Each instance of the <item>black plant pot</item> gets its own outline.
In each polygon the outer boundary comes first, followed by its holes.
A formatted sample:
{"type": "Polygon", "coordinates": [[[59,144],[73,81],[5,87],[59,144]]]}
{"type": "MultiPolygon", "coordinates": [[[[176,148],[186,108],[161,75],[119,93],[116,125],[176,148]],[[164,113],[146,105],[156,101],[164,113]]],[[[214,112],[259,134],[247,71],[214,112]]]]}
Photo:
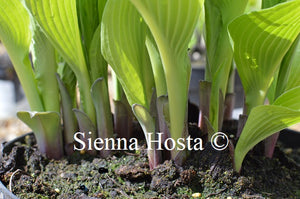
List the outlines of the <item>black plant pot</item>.
{"type": "Polygon", "coordinates": [[[17,199],[19,198],[12,193],[3,185],[1,181],[0,182],[0,199],[17,199]]]}
{"type": "Polygon", "coordinates": [[[294,148],[292,149],[299,148],[300,148],[300,132],[289,129],[285,129],[281,131],[278,139],[285,147],[290,148],[294,148]]]}

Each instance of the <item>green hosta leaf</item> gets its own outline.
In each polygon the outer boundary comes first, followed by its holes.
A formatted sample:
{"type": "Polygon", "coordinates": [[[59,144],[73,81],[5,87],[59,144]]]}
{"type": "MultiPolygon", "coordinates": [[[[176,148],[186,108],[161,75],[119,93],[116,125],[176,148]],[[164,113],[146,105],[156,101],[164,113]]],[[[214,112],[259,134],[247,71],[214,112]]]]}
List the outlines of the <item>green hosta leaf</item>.
{"type": "Polygon", "coordinates": [[[81,39],[78,24],[77,14],[76,7],[76,0],[66,0],[62,1],[58,0],[25,0],[28,8],[31,12],[33,16],[37,21],[48,38],[62,56],[70,65],[74,71],[74,72],[78,74],[82,71],[86,70],[86,66],[81,44],[81,39]]]}
{"type": "Polygon", "coordinates": [[[241,80],[245,91],[247,111],[249,113],[253,107],[263,104],[267,90],[271,83],[281,61],[284,56],[297,37],[300,31],[300,0],[296,0],[280,4],[272,8],[250,13],[242,16],[233,21],[229,26],[229,31],[233,40],[234,48],[234,57],[241,80]]]}
{"type": "Polygon", "coordinates": [[[132,109],[137,119],[141,125],[142,128],[146,138],[147,142],[150,142],[150,146],[147,148],[151,147],[152,150],[147,150],[149,162],[149,165],[151,169],[155,167],[160,163],[161,163],[161,151],[155,150],[158,149],[157,143],[151,142],[151,140],[157,140],[156,135],[155,119],[152,116],[148,110],[144,107],[140,105],[136,104],[134,104],[133,106],[132,104],[132,109]]]}
{"type": "Polygon", "coordinates": [[[125,94],[121,85],[114,71],[111,71],[111,75],[113,87],[114,92],[113,95],[113,100],[116,101],[121,101],[123,97],[124,98],[125,97],[126,99],[125,94]]]}
{"type": "Polygon", "coordinates": [[[231,64],[233,56],[233,52],[230,45],[229,36],[227,29],[230,22],[235,18],[243,13],[247,4],[248,0],[225,0],[221,1],[217,0],[205,0],[206,38],[207,56],[208,60],[206,74],[206,81],[212,81],[215,75],[220,68],[225,68],[221,71],[223,71],[224,77],[220,81],[223,83],[219,83],[223,93],[226,93],[226,82],[223,81],[228,78],[229,72],[231,68],[231,64]]]}
{"type": "MultiPolygon", "coordinates": [[[[146,108],[140,105],[136,104],[135,103],[132,107],[134,113],[142,127],[143,131],[145,134],[146,135],[146,133],[153,133],[156,131],[155,126],[155,121],[154,119],[146,108]]],[[[147,139],[147,136],[145,136],[146,137],[147,139]]]]}
{"type": "Polygon", "coordinates": [[[295,87],[300,86],[299,76],[300,74],[299,63],[300,65],[300,58],[299,60],[300,53],[299,49],[300,45],[300,33],[298,37],[294,42],[292,46],[291,46],[286,54],[283,59],[280,66],[279,71],[274,75],[275,77],[268,91],[268,95],[267,96],[270,104],[272,104],[276,98],[284,92],[295,87]]]}
{"type": "Polygon", "coordinates": [[[87,115],[83,112],[77,109],[73,109],[74,112],[76,116],[78,123],[80,131],[86,133],[86,134],[90,132],[93,133],[91,137],[93,137],[95,139],[97,137],[96,134],[96,127],[87,115]]]}
{"type": "Polygon", "coordinates": [[[98,0],[77,0],[77,6],[79,22],[81,33],[83,40],[84,47],[86,48],[87,53],[89,48],[92,43],[92,39],[95,31],[99,25],[99,19],[98,14],[103,14],[98,12],[98,0]]]}
{"type": "Polygon", "coordinates": [[[95,82],[98,78],[102,77],[106,78],[107,74],[107,64],[101,54],[101,42],[100,38],[101,26],[99,22],[101,21],[103,12],[106,2],[106,0],[94,0],[90,1],[84,0],[77,0],[77,5],[79,16],[81,34],[83,39],[84,48],[86,55],[86,59],[88,63],[89,73],[90,71],[91,82],[95,82]]]}
{"type": "Polygon", "coordinates": [[[107,0],[98,0],[98,9],[99,15],[98,13],[99,18],[99,22],[103,21],[102,20],[103,12],[105,8],[107,0]]]}
{"type": "Polygon", "coordinates": [[[97,115],[97,124],[98,136],[104,139],[104,138],[108,138],[113,137],[113,131],[112,116],[110,106],[108,90],[107,83],[105,79],[103,78],[99,78],[93,83],[91,91],[93,100],[97,115]]]}
{"type": "MultiPolygon", "coordinates": [[[[89,149],[89,143],[88,139],[90,139],[94,140],[97,138],[96,127],[89,117],[85,113],[80,110],[76,109],[73,109],[74,112],[77,119],[80,131],[80,132],[84,134],[84,138],[80,139],[84,141],[86,146],[84,149],[84,150],[88,151],[89,149]]],[[[90,150],[89,153],[92,154],[96,154],[96,151],[90,150]]]]}
{"type": "Polygon", "coordinates": [[[39,26],[35,25],[34,27],[33,44],[32,58],[34,66],[35,76],[37,80],[38,88],[40,92],[43,102],[45,111],[49,111],[60,112],[59,90],[56,77],[57,66],[56,61],[55,51],[53,47],[42,32],[39,26]]]}
{"type": "Polygon", "coordinates": [[[273,105],[266,105],[258,106],[252,109],[249,116],[238,142],[235,151],[235,166],[236,170],[240,170],[243,160],[246,154],[257,144],[261,141],[273,134],[279,131],[292,125],[300,122],[300,87],[296,87],[298,88],[292,89],[278,97],[278,98],[273,105]]]}
{"type": "Polygon", "coordinates": [[[205,73],[205,77],[206,81],[212,82],[211,100],[210,107],[210,112],[209,119],[211,123],[215,129],[219,129],[218,126],[223,122],[218,120],[219,116],[219,104],[223,104],[223,99],[219,102],[219,90],[221,90],[223,94],[226,94],[227,85],[230,71],[232,68],[232,64],[233,52],[230,43],[228,31],[227,29],[230,22],[236,17],[242,15],[246,7],[248,0],[225,0],[221,1],[217,0],[206,0],[205,3],[206,38],[207,56],[207,65],[205,73]]]}
{"type": "Polygon", "coordinates": [[[32,34],[30,27],[30,18],[29,14],[26,10],[22,4],[20,0],[13,0],[9,1],[5,0],[0,0],[0,39],[4,45],[8,53],[20,80],[29,103],[32,110],[38,111],[42,111],[44,110],[38,91],[34,75],[31,64],[29,58],[29,47],[31,42],[32,34]]]}
{"type": "Polygon", "coordinates": [[[63,156],[63,148],[62,135],[61,120],[60,115],[56,112],[17,112],[17,116],[33,130],[37,139],[37,143],[40,151],[45,154],[50,158],[59,159],[63,156]]]}
{"type": "Polygon", "coordinates": [[[287,80],[287,84],[285,89],[286,91],[295,87],[300,86],[300,67],[300,33],[298,37],[297,43],[295,43],[295,46],[291,60],[290,61],[290,72],[287,80]]]}
{"type": "Polygon", "coordinates": [[[130,0],[140,13],[147,24],[157,45],[160,54],[164,69],[167,87],[169,103],[171,127],[170,129],[172,138],[177,139],[183,136],[184,128],[184,123],[186,119],[187,98],[191,69],[188,56],[188,45],[195,28],[201,8],[200,0],[191,0],[187,1],[177,0],[130,0]]]}
{"type": "Polygon", "coordinates": [[[111,66],[116,74],[122,86],[130,104],[138,103],[149,109],[152,92],[152,88],[154,87],[154,82],[150,62],[145,44],[147,31],[147,27],[134,7],[128,0],[109,0],[106,5],[103,15],[101,33],[102,53],[106,60],[111,66]]]}
{"type": "Polygon", "coordinates": [[[76,77],[74,73],[68,64],[64,62],[62,62],[59,66],[57,72],[59,75],[63,83],[65,88],[66,88],[67,92],[70,97],[72,103],[70,105],[74,108],[78,107],[77,106],[76,91],[76,85],[77,81],[76,77]]]}
{"type": "Polygon", "coordinates": [[[283,106],[291,109],[300,111],[300,86],[299,86],[292,89],[291,89],[284,93],[276,99],[276,101],[272,104],[274,105],[283,106]]]}
{"type": "Polygon", "coordinates": [[[92,81],[96,81],[97,79],[101,77],[105,78],[105,81],[107,81],[107,63],[103,57],[101,53],[101,37],[100,39],[101,31],[101,26],[99,25],[94,34],[91,45],[89,51],[90,68],[91,68],[90,72],[91,78],[92,81]]]}
{"type": "Polygon", "coordinates": [[[276,5],[277,4],[282,3],[287,1],[285,0],[262,0],[262,7],[263,9],[271,7],[276,5]]]}
{"type": "Polygon", "coordinates": [[[166,81],[162,63],[161,60],[160,55],[158,51],[157,47],[153,38],[149,32],[149,34],[146,39],[146,45],[150,59],[152,67],[155,82],[155,86],[157,94],[158,97],[167,94],[166,81]]]}
{"type": "Polygon", "coordinates": [[[73,107],[73,102],[67,89],[63,82],[60,78],[58,74],[57,75],[57,79],[60,91],[61,101],[61,105],[64,130],[64,136],[65,150],[67,154],[71,154],[73,150],[73,146],[69,146],[74,142],[74,133],[78,130],[78,126],[76,118],[74,112],[71,110],[75,107],[73,107]]]}
{"type": "Polygon", "coordinates": [[[291,46],[286,54],[283,59],[280,67],[276,74],[274,75],[275,77],[268,91],[268,95],[267,96],[270,104],[272,104],[276,98],[284,92],[295,87],[300,86],[299,76],[300,74],[299,63],[300,65],[300,57],[299,59],[300,53],[300,33],[298,37],[294,42],[292,46],[291,46]]]}
{"type": "MultiPolygon", "coordinates": [[[[93,101],[96,111],[97,126],[98,136],[96,136],[103,139],[108,138],[113,138],[113,120],[111,111],[107,84],[106,80],[104,78],[100,78],[96,80],[92,86],[91,92],[93,101]]],[[[109,151],[103,150],[105,151],[101,151],[101,156],[105,157],[109,155],[111,151],[109,151]]]]}
{"type": "Polygon", "coordinates": [[[81,43],[81,38],[79,30],[78,23],[76,5],[76,0],[25,0],[26,4],[32,15],[39,25],[47,37],[58,52],[70,66],[76,75],[81,95],[80,94],[81,100],[80,102],[82,106],[81,109],[88,114],[92,121],[95,122],[95,114],[94,109],[92,106],[92,101],[91,96],[89,91],[91,84],[89,74],[87,68],[83,51],[81,43]]]}

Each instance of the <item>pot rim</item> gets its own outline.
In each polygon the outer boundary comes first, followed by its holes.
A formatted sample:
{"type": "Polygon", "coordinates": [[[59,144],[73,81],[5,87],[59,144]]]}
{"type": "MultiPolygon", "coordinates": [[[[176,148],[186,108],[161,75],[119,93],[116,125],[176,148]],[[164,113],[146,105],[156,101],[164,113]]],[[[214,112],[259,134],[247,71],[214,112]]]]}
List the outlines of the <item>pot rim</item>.
{"type": "Polygon", "coordinates": [[[18,197],[11,192],[5,187],[1,181],[0,182],[0,198],[3,199],[19,199],[18,197]]]}

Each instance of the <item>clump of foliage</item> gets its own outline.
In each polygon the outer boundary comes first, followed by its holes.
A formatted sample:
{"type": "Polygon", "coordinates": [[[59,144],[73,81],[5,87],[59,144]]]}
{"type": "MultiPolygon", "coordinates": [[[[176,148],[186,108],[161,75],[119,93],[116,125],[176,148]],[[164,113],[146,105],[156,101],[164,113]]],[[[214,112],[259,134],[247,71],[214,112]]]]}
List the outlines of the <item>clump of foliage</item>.
{"type": "MultiPolygon", "coordinates": [[[[115,137],[114,130],[119,137],[129,138],[132,119],[134,115],[142,127],[147,141],[154,140],[161,136],[161,142],[171,139],[176,140],[184,139],[188,137],[187,119],[188,91],[191,72],[191,66],[188,55],[189,44],[201,13],[203,6],[205,13],[205,36],[207,51],[207,63],[204,81],[200,83],[200,116],[199,125],[204,134],[208,134],[208,138],[221,129],[224,119],[230,118],[233,104],[233,80],[235,65],[240,76],[246,94],[244,112],[248,118],[240,135],[235,151],[235,168],[239,171],[246,153],[259,142],[266,138],[266,156],[271,157],[277,137],[276,132],[300,121],[300,103],[299,64],[300,0],[284,2],[276,0],[262,0],[262,10],[243,14],[248,4],[248,0],[188,0],[97,0],[93,1],[77,0],[9,0],[0,0],[0,37],[12,60],[31,108],[31,112],[19,112],[18,117],[31,127],[37,137],[39,149],[49,157],[58,159],[73,152],[74,143],[73,136],[76,131],[83,132],[83,138],[87,143],[90,139],[115,137]],[[113,125],[108,92],[107,71],[108,63],[112,68],[115,81],[115,126],[113,125]],[[271,105],[264,105],[267,98],[271,105]],[[123,127],[125,133],[120,132],[123,127]]],[[[148,142],[154,150],[147,150],[151,169],[155,167],[166,159],[171,159],[180,165],[189,153],[184,150],[168,145],[173,150],[157,150],[158,143],[148,142]]],[[[106,157],[111,151],[101,151],[99,155],[106,157]]],[[[85,147],[86,152],[97,153],[85,147]]]]}
{"type": "Polygon", "coordinates": [[[23,87],[31,108],[32,112],[19,112],[18,117],[31,127],[37,137],[39,149],[50,157],[60,159],[64,153],[71,154],[73,149],[73,134],[79,130],[86,133],[92,131],[95,138],[97,128],[99,138],[113,137],[112,123],[107,84],[107,64],[101,55],[100,30],[100,23],[102,14],[106,1],[77,1],[73,0],[61,1],[34,1],[28,0],[24,1],[14,0],[12,1],[1,1],[1,24],[0,37],[7,49],[23,87]],[[78,84],[80,100],[77,97],[76,88],[78,84]],[[32,65],[29,55],[32,54],[32,65]]]}

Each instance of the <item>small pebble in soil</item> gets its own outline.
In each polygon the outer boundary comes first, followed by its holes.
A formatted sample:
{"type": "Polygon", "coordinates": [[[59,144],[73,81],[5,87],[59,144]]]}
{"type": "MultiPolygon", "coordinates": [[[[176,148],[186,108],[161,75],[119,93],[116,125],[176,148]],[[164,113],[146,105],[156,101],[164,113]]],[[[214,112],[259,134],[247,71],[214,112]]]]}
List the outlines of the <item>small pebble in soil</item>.
{"type": "Polygon", "coordinates": [[[200,198],[202,196],[201,193],[193,193],[192,196],[194,198],[200,198]]]}
{"type": "Polygon", "coordinates": [[[104,167],[100,167],[98,170],[98,171],[100,174],[107,173],[108,173],[108,169],[104,167]]]}
{"type": "Polygon", "coordinates": [[[84,194],[86,194],[90,191],[89,190],[85,185],[80,185],[79,189],[82,191],[83,191],[84,194]]]}
{"type": "Polygon", "coordinates": [[[114,198],[119,194],[115,191],[111,191],[110,193],[110,197],[114,198]]]}
{"type": "Polygon", "coordinates": [[[291,148],[286,148],[285,150],[284,148],[284,153],[288,155],[292,153],[293,151],[293,149],[291,148]]]}

